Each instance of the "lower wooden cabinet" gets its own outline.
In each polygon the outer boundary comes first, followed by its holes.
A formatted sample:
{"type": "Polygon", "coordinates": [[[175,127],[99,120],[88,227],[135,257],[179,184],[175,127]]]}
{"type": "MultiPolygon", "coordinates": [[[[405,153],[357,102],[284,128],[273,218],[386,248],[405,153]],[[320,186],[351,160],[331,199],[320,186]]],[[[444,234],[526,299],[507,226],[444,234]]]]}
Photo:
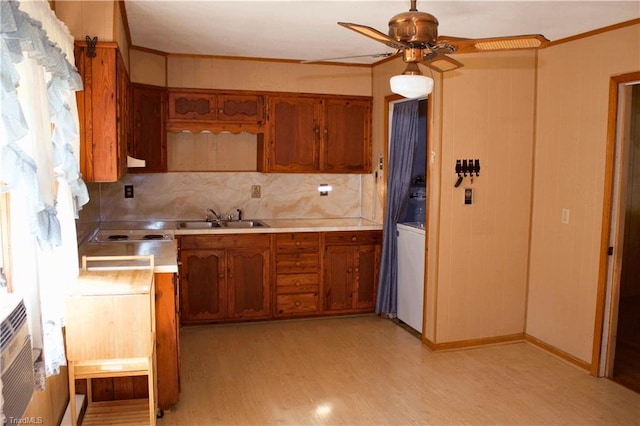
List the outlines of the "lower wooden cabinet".
{"type": "Polygon", "coordinates": [[[353,231],[349,232],[303,232],[263,234],[205,235],[184,235],[179,237],[180,314],[182,325],[235,321],[373,312],[375,307],[382,238],[382,231],[353,231]]]}
{"type": "Polygon", "coordinates": [[[361,231],[357,232],[336,232],[324,234],[323,275],[323,287],[322,300],[324,313],[369,312],[375,308],[380,259],[382,235],[381,231],[361,231]]]}
{"type": "Polygon", "coordinates": [[[275,313],[277,317],[284,317],[305,316],[319,313],[320,257],[320,242],[319,233],[285,233],[276,235],[276,304],[275,313]]]}
{"type": "Polygon", "coordinates": [[[180,236],[181,320],[183,324],[191,324],[208,323],[226,320],[265,319],[270,317],[270,243],[271,239],[269,235],[206,235],[180,236]]]}

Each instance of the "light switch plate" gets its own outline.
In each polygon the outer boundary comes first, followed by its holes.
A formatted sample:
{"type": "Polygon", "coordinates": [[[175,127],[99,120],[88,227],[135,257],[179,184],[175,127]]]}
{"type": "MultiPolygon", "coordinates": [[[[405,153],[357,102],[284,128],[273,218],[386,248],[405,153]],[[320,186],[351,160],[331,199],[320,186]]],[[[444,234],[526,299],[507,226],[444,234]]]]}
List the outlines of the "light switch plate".
{"type": "Polygon", "coordinates": [[[473,202],[473,188],[464,188],[464,204],[467,205],[471,205],[473,202]]]}

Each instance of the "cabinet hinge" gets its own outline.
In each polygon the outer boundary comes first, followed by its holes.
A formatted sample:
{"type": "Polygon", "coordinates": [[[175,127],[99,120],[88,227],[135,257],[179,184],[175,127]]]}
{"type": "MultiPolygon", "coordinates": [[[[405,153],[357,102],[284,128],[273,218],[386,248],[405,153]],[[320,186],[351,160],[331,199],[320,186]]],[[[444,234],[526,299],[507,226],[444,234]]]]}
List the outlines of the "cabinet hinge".
{"type": "Polygon", "coordinates": [[[614,252],[614,250],[613,246],[609,246],[611,247],[608,247],[607,254],[610,256],[612,256],[614,252]]]}

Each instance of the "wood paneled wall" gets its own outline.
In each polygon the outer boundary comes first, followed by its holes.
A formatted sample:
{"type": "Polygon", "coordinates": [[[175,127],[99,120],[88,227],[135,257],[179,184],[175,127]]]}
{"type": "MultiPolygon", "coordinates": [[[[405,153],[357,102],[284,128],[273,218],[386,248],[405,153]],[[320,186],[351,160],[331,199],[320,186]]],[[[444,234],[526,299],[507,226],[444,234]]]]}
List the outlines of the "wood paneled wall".
{"type": "Polygon", "coordinates": [[[434,343],[471,340],[522,333],[524,327],[532,172],[535,84],[535,51],[458,56],[465,67],[444,76],[442,91],[442,124],[441,157],[442,163],[439,212],[440,219],[438,253],[438,277],[436,285],[437,316],[434,343]],[[468,176],[458,188],[453,188],[457,178],[455,173],[456,159],[480,159],[481,173],[472,182],[468,176]],[[464,188],[473,188],[473,205],[464,205],[464,188]]]}
{"type": "Polygon", "coordinates": [[[602,226],[607,130],[609,83],[612,76],[640,70],[640,24],[549,47],[540,51],[538,70],[536,145],[530,269],[526,333],[589,363],[592,359],[600,242],[602,226]],[[570,211],[568,224],[561,223],[562,208],[570,211]],[[600,52],[611,52],[605,56],[600,52]]]}
{"type": "Polygon", "coordinates": [[[271,62],[251,60],[240,60],[201,56],[177,55],[168,55],[168,87],[176,87],[243,90],[296,92],[371,96],[371,69],[366,67],[356,67],[304,64],[288,62],[271,62]]]}
{"type": "Polygon", "coordinates": [[[132,65],[130,69],[130,77],[132,82],[160,86],[167,86],[167,55],[150,52],[134,48],[130,50],[130,60],[132,65]]]}
{"type": "Polygon", "coordinates": [[[63,417],[67,406],[69,395],[67,369],[65,365],[61,369],[59,374],[51,376],[46,379],[46,386],[44,391],[35,391],[24,415],[21,419],[35,419],[35,423],[46,425],[54,425],[59,424],[63,417]]]}

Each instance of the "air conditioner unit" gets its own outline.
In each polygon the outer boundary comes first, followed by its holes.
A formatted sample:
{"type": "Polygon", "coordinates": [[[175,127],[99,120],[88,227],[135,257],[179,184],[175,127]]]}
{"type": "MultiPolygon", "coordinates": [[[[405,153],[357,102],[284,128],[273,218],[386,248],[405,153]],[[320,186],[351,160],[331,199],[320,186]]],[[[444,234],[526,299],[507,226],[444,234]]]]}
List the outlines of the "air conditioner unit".
{"type": "Polygon", "coordinates": [[[22,419],[34,391],[34,374],[31,341],[28,329],[26,308],[22,299],[13,294],[3,295],[0,304],[0,361],[2,386],[2,401],[0,401],[0,424],[10,424],[22,419]]]}

